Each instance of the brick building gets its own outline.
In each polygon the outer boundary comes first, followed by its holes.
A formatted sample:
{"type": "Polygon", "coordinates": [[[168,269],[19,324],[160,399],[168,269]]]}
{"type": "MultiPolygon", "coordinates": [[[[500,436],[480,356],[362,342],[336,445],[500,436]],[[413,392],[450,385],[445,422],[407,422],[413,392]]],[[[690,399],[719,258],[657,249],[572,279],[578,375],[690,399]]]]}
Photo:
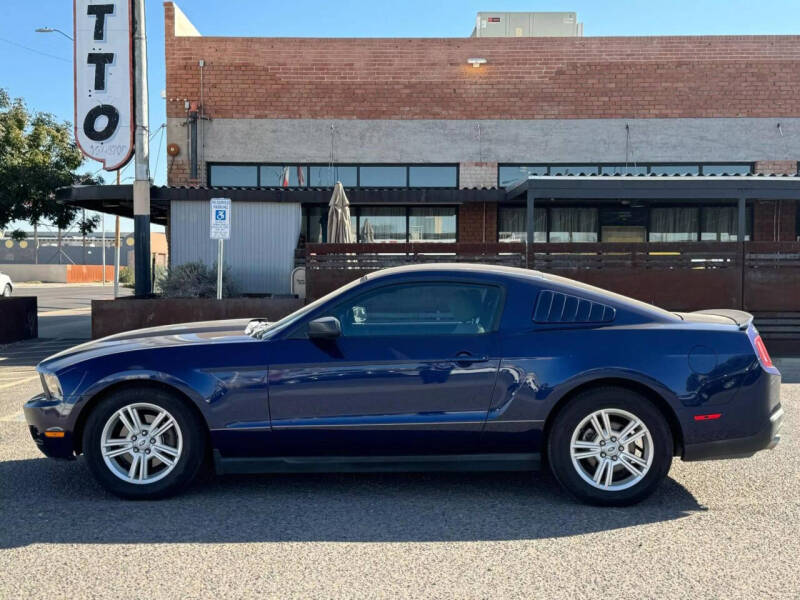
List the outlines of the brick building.
{"type": "MultiPolygon", "coordinates": [[[[371,221],[375,241],[500,241],[525,239],[524,207],[505,203],[496,193],[479,202],[460,202],[451,194],[438,206],[435,199],[446,189],[504,188],[530,175],[611,174],[796,174],[800,155],[800,36],[621,37],[617,38],[558,37],[411,39],[330,39],[203,37],[174,3],[165,3],[168,140],[180,150],[168,160],[170,186],[261,188],[268,202],[277,188],[304,191],[329,188],[337,178],[349,189],[398,191],[389,205],[363,192],[354,206],[353,225],[361,236],[365,221],[371,221]],[[476,69],[467,60],[475,56],[487,61],[476,69]],[[426,190],[424,206],[412,191],[426,190]]],[[[731,240],[736,238],[736,209],[720,201],[686,209],[681,203],[598,205],[574,202],[537,208],[535,241],[646,241],[731,240]]],[[[747,208],[747,237],[756,240],[796,240],[800,232],[796,202],[750,199],[747,208]]],[[[303,207],[302,233],[313,241],[322,241],[326,208],[323,196],[298,195],[303,207]]]]}

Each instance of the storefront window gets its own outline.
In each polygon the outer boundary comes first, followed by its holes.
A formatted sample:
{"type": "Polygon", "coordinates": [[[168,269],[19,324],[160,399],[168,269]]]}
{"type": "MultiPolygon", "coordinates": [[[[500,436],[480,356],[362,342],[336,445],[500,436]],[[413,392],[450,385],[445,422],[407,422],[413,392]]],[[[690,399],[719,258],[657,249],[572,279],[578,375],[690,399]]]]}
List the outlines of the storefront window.
{"type": "MultiPolygon", "coordinates": [[[[525,207],[498,207],[498,241],[503,242],[525,242],[527,229],[526,224],[527,212],[525,207]]],[[[547,242],[547,208],[534,208],[534,242],[547,242]]]]}
{"type": "Polygon", "coordinates": [[[650,219],[649,242],[673,242],[696,241],[698,229],[698,209],[690,207],[665,207],[663,208],[651,208],[650,213],[650,219]]]}
{"type": "Polygon", "coordinates": [[[294,165],[269,165],[260,167],[260,187],[306,187],[307,177],[306,167],[294,165]]]}
{"type": "Polygon", "coordinates": [[[406,176],[406,166],[362,166],[360,169],[360,187],[375,187],[379,188],[386,187],[404,187],[407,185],[406,176]]]}
{"type": "Polygon", "coordinates": [[[210,187],[256,187],[258,184],[258,167],[254,165],[211,165],[209,173],[210,187]]]}
{"type": "MultiPolygon", "coordinates": [[[[703,207],[701,221],[702,221],[701,240],[706,241],[735,242],[738,236],[738,207],[703,207]]],[[[749,233],[752,227],[749,210],[747,212],[745,242],[750,239],[749,233]]]]}
{"type": "Polygon", "coordinates": [[[325,243],[327,240],[327,231],[328,207],[324,205],[310,205],[303,208],[307,221],[308,235],[307,242],[312,243],[325,243]]]}
{"type": "Polygon", "coordinates": [[[407,238],[406,221],[406,207],[359,207],[358,212],[358,241],[362,243],[399,242],[406,242],[407,238]]]}
{"type": "Polygon", "coordinates": [[[550,225],[549,242],[597,242],[598,218],[598,210],[594,208],[551,208],[550,213],[550,225]]]}
{"type": "Polygon", "coordinates": [[[409,212],[409,241],[442,242],[456,242],[456,207],[410,207],[409,212]]]}
{"type": "Polygon", "coordinates": [[[437,188],[435,187],[453,188],[457,187],[457,166],[411,166],[409,169],[409,187],[437,188]]]}
{"type": "Polygon", "coordinates": [[[325,165],[323,166],[308,166],[309,173],[308,184],[311,187],[333,187],[336,181],[341,181],[344,187],[356,187],[358,183],[357,166],[332,165],[325,165]]]}

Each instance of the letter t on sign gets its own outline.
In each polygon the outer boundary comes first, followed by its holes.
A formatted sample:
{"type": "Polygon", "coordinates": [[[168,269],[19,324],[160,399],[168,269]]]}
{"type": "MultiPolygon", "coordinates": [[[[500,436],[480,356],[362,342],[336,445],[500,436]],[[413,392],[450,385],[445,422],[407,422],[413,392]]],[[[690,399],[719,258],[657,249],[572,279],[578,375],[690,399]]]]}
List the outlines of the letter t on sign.
{"type": "Polygon", "coordinates": [[[105,39],[105,30],[106,16],[114,13],[114,4],[96,4],[87,6],[87,14],[96,17],[93,40],[100,41],[105,39]]]}

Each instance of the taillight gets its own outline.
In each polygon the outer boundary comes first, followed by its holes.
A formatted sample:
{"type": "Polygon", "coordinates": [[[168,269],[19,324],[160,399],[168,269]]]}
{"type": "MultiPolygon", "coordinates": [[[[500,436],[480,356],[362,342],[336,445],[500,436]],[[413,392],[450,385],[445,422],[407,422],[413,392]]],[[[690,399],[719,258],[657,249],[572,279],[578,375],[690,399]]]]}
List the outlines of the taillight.
{"type": "Polygon", "coordinates": [[[755,338],[753,343],[757,354],[760,361],[763,367],[773,367],[773,364],[765,345],[760,335],[755,338]]]}

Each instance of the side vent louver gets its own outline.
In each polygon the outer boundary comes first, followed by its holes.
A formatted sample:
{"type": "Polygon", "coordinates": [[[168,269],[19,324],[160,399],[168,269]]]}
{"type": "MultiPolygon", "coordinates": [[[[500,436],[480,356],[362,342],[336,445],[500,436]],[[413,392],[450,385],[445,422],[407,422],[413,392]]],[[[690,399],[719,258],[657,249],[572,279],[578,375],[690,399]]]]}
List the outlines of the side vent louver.
{"type": "Polygon", "coordinates": [[[550,324],[561,323],[598,323],[614,321],[615,309],[610,306],[575,296],[549,290],[539,291],[533,315],[533,322],[550,324]]]}

